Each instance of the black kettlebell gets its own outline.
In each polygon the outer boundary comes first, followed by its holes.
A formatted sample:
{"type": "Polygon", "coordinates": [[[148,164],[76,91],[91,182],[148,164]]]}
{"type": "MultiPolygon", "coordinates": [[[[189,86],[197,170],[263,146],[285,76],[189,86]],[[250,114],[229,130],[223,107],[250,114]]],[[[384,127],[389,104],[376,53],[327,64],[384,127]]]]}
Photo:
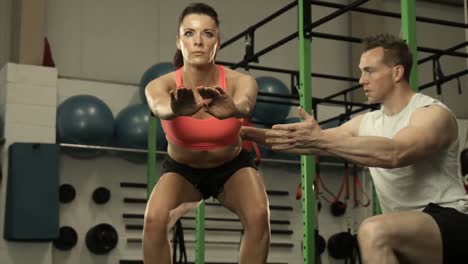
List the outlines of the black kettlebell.
{"type": "Polygon", "coordinates": [[[106,254],[115,248],[118,242],[118,234],[115,228],[108,224],[103,223],[95,226],[88,231],[86,235],[86,245],[89,250],[93,253],[99,255],[106,254]]]}

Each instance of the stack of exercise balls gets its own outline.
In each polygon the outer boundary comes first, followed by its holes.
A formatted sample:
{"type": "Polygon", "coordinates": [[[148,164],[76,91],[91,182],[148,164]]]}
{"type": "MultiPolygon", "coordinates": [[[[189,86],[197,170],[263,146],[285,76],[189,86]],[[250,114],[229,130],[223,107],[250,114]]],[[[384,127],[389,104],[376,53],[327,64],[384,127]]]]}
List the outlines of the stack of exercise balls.
{"type": "MultiPolygon", "coordinates": [[[[155,79],[156,79],[168,73],[172,72],[176,70],[174,66],[169,62],[163,62],[152,65],[142,74],[139,85],[140,97],[143,104],[147,104],[146,96],[145,93],[145,89],[148,83],[155,79]]],[[[167,140],[164,132],[161,126],[160,120],[158,118],[157,123],[157,150],[165,151],[167,147],[167,140]]],[[[147,112],[149,113],[149,107],[147,112]]]]}
{"type": "MultiPolygon", "coordinates": [[[[148,149],[148,142],[150,111],[146,101],[145,90],[146,85],[151,81],[174,70],[173,64],[165,62],[153,65],[143,73],[139,86],[139,93],[142,103],[124,107],[115,117],[110,109],[102,99],[92,95],[76,95],[67,99],[60,104],[57,110],[57,125],[56,132],[58,142],[82,145],[95,146],[113,146],[140,150],[144,150],[148,149]]],[[[99,149],[85,148],[71,148],[66,152],[75,157],[82,158],[91,158],[95,157],[100,153],[99,149]]],[[[167,145],[167,141],[159,120],[157,122],[157,150],[166,151],[167,145]]],[[[126,159],[131,161],[142,162],[146,162],[146,154],[135,152],[123,152],[117,152],[126,159]]]]}
{"type": "MultiPolygon", "coordinates": [[[[168,62],[162,62],[151,66],[144,72],[140,80],[139,87],[139,94],[142,103],[128,106],[123,109],[117,114],[116,119],[115,133],[117,146],[125,148],[138,149],[148,149],[149,122],[151,113],[146,101],[145,89],[148,84],[153,80],[175,70],[174,66],[168,62]]],[[[167,141],[158,118],[157,123],[156,139],[157,145],[157,150],[162,151],[166,151],[167,145],[167,141]]],[[[123,157],[128,160],[135,162],[146,162],[146,154],[132,153],[124,153],[123,157]]]]}
{"type": "MultiPolygon", "coordinates": [[[[116,117],[116,124],[115,128],[116,144],[119,147],[144,150],[148,148],[148,139],[149,118],[150,116],[148,106],[144,104],[139,104],[135,105],[131,105],[126,107],[119,112],[116,117]]],[[[139,162],[146,161],[147,154],[143,153],[120,152],[121,156],[130,161],[139,162]]]]}
{"type": "MultiPolygon", "coordinates": [[[[105,102],[97,97],[90,95],[75,95],[67,99],[60,104],[57,110],[57,128],[57,138],[58,142],[84,145],[103,146],[109,145],[113,142],[114,128],[114,118],[113,114],[105,102]]],[[[101,152],[97,149],[85,149],[73,148],[66,151],[73,156],[80,158],[92,158],[101,152]]]]}
{"type": "MultiPolygon", "coordinates": [[[[130,105],[123,109],[117,114],[116,119],[115,133],[117,146],[125,148],[138,149],[144,150],[148,149],[149,122],[150,118],[150,110],[146,104],[137,104],[135,105],[130,105]]],[[[157,124],[156,138],[157,146],[157,150],[165,151],[167,147],[167,141],[158,119],[157,124]]],[[[135,162],[146,162],[146,154],[133,153],[129,152],[123,152],[122,154],[125,159],[135,162]]]]}

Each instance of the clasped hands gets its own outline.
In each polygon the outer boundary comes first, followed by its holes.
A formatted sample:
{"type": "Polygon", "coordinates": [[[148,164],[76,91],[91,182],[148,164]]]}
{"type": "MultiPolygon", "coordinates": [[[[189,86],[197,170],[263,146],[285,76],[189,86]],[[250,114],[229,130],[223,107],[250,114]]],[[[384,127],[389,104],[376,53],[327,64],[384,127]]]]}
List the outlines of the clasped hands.
{"type": "Polygon", "coordinates": [[[224,92],[226,91],[219,87],[198,87],[195,89],[180,87],[169,92],[171,99],[171,107],[173,112],[178,116],[191,116],[202,109],[206,112],[219,119],[224,119],[235,116],[237,109],[232,98],[224,92]]]}
{"type": "Polygon", "coordinates": [[[299,154],[311,154],[312,149],[320,149],[320,140],[323,135],[323,132],[314,117],[305,112],[300,106],[298,112],[303,122],[288,124],[278,124],[271,127],[273,128],[266,131],[266,143],[274,150],[289,152],[299,154]]]}

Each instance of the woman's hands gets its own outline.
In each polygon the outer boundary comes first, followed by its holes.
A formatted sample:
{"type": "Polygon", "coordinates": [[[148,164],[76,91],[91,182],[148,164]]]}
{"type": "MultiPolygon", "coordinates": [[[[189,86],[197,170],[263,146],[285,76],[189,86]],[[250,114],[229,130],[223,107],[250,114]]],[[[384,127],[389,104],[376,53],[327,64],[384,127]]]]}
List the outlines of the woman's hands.
{"type": "Polygon", "coordinates": [[[233,100],[230,96],[226,94],[222,88],[218,87],[213,88],[211,87],[202,87],[198,89],[198,91],[204,101],[204,107],[206,112],[219,119],[224,119],[236,116],[238,110],[233,100]]]}
{"type": "Polygon", "coordinates": [[[200,87],[195,90],[188,88],[182,87],[177,89],[170,91],[171,101],[171,108],[175,115],[180,116],[192,116],[203,108],[205,112],[219,119],[224,119],[236,116],[238,110],[236,107],[232,98],[224,92],[224,90],[218,87],[213,88],[211,87],[200,87]]]}
{"type": "Polygon", "coordinates": [[[171,99],[171,108],[176,116],[191,116],[198,112],[203,106],[203,100],[196,95],[191,88],[180,87],[180,88],[173,90],[169,92],[171,99]]]}

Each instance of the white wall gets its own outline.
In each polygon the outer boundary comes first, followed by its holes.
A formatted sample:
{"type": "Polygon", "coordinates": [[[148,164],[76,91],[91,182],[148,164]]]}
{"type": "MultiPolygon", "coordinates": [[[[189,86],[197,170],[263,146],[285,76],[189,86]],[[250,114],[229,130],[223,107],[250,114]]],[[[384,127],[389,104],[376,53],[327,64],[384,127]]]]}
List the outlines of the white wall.
{"type": "Polygon", "coordinates": [[[158,1],[145,0],[137,1],[78,1],[61,1],[49,0],[46,7],[47,17],[46,34],[50,41],[53,53],[60,75],[66,76],[83,77],[94,79],[133,82],[137,82],[142,72],[150,65],[159,59],[157,50],[158,36],[157,26],[158,22],[158,1]]]}

